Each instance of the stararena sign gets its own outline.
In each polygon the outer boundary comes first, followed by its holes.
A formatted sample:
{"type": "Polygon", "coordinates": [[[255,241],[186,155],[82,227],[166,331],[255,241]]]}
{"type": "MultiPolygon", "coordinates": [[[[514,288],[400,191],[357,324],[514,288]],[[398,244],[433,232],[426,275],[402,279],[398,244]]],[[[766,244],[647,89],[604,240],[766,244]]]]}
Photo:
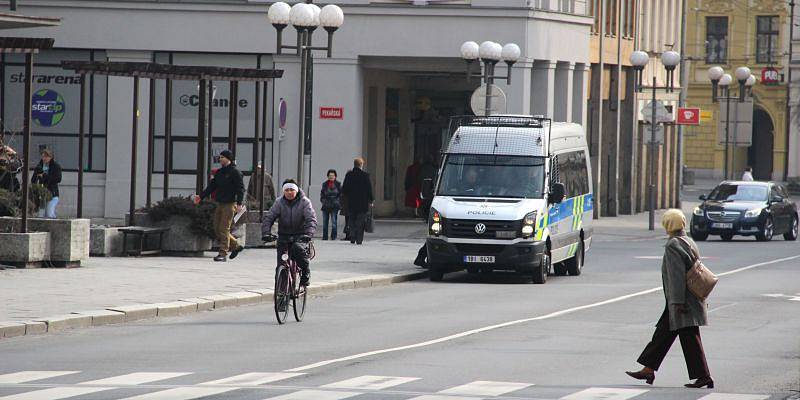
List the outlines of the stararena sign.
{"type": "Polygon", "coordinates": [[[65,111],[65,102],[63,98],[59,93],[49,89],[41,89],[32,95],[32,100],[31,115],[34,122],[43,127],[52,127],[58,125],[64,117],[65,111]]]}

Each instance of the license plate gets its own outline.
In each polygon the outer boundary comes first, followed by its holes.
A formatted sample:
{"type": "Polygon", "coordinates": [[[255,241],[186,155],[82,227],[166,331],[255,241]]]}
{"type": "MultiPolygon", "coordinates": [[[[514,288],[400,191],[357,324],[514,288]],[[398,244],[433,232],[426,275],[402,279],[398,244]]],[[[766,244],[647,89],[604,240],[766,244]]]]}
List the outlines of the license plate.
{"type": "Polygon", "coordinates": [[[516,231],[497,231],[496,234],[496,238],[503,239],[512,239],[516,237],[516,231]]]}
{"type": "Polygon", "coordinates": [[[464,256],[464,261],[467,263],[494,263],[495,261],[495,257],[493,256],[464,256]]]}
{"type": "Polygon", "coordinates": [[[733,223],[713,223],[712,226],[712,228],[721,229],[732,229],[733,227],[733,223]]]}

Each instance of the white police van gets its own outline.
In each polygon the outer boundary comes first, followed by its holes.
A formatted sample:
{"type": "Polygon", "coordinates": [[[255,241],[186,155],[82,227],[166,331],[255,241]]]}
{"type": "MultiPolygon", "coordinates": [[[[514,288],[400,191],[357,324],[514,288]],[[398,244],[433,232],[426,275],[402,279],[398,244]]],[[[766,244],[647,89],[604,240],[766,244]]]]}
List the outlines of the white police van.
{"type": "Polygon", "coordinates": [[[591,169],[585,132],[579,124],[555,123],[543,117],[504,115],[495,115],[488,117],[455,117],[451,122],[449,143],[444,151],[428,220],[428,236],[426,242],[430,280],[441,281],[445,273],[464,269],[473,273],[497,270],[510,270],[533,275],[533,283],[545,283],[549,273],[579,275],[583,266],[585,253],[591,247],[593,203],[591,169]]]}

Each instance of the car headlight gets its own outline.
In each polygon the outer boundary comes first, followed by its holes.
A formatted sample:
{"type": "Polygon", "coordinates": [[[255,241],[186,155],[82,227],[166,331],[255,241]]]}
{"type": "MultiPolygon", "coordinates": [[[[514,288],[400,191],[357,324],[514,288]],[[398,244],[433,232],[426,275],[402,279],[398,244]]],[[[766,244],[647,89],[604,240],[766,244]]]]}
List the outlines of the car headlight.
{"type": "Polygon", "coordinates": [[[693,213],[696,216],[703,216],[704,212],[700,207],[695,207],[693,213]]]}
{"type": "Polygon", "coordinates": [[[431,223],[430,228],[431,233],[438,236],[442,233],[442,218],[439,212],[431,207],[430,212],[430,219],[431,223]]]}
{"type": "Polygon", "coordinates": [[[754,218],[759,216],[763,210],[763,208],[756,208],[758,209],[753,209],[746,211],[744,217],[747,218],[754,218]]]}

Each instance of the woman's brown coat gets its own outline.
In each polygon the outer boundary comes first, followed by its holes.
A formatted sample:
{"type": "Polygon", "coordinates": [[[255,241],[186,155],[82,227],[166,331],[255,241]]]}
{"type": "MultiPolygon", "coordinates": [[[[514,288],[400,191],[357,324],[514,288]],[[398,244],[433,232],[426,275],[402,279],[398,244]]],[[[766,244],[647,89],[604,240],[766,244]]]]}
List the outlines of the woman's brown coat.
{"type": "Polygon", "coordinates": [[[662,278],[664,292],[668,307],[670,327],[671,331],[687,327],[707,325],[707,304],[693,295],[686,285],[686,274],[694,259],[691,248],[699,254],[696,244],[686,236],[685,232],[681,232],[670,238],[665,246],[665,252],[662,263],[662,278]],[[679,311],[678,304],[685,304],[684,312],[679,311]],[[690,248],[683,240],[689,241],[690,248]]]}

